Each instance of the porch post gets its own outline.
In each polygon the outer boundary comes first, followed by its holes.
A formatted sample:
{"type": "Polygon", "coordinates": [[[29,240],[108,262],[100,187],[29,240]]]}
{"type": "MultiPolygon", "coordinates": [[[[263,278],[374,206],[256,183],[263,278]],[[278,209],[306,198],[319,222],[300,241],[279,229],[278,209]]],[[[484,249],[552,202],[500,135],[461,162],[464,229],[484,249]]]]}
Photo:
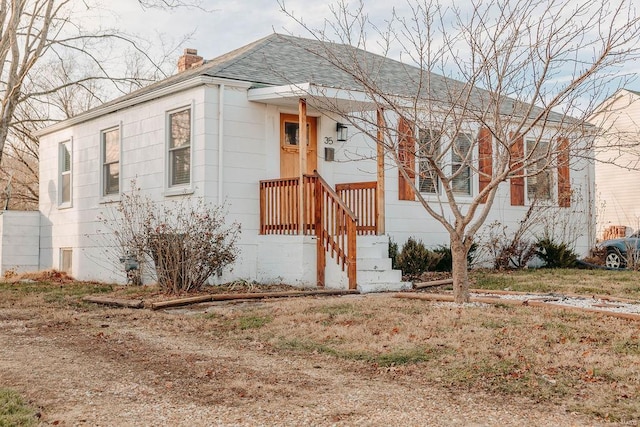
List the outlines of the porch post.
{"type": "Polygon", "coordinates": [[[376,197],[376,211],[377,235],[385,235],[385,166],[384,156],[385,152],[384,147],[384,131],[385,127],[384,110],[380,107],[377,111],[377,174],[376,197]]]}
{"type": "Polygon", "coordinates": [[[304,176],[307,170],[307,107],[306,100],[300,97],[299,102],[299,126],[298,131],[299,165],[299,201],[298,234],[304,235],[306,203],[304,181],[304,176]]]}

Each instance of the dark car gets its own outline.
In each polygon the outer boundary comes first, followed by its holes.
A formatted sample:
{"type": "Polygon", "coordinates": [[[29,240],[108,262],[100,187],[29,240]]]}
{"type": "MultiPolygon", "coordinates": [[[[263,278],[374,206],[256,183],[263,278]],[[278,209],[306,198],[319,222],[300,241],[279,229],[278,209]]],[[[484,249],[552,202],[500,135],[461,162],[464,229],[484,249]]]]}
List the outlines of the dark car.
{"type": "Polygon", "coordinates": [[[599,243],[596,247],[606,249],[605,263],[606,267],[615,269],[620,268],[624,268],[627,264],[628,256],[634,256],[634,258],[640,256],[640,231],[639,231],[628,237],[606,240],[599,243]]]}

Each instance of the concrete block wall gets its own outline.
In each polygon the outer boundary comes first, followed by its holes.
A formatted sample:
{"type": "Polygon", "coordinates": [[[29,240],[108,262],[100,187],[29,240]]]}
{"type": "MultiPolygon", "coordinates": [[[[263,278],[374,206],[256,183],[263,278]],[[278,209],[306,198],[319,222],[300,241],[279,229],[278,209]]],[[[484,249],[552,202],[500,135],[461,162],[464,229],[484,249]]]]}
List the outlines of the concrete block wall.
{"type": "Polygon", "coordinates": [[[4,275],[7,271],[12,270],[18,272],[37,271],[39,266],[39,243],[40,221],[40,212],[36,211],[1,211],[0,216],[0,275],[4,275]]]}

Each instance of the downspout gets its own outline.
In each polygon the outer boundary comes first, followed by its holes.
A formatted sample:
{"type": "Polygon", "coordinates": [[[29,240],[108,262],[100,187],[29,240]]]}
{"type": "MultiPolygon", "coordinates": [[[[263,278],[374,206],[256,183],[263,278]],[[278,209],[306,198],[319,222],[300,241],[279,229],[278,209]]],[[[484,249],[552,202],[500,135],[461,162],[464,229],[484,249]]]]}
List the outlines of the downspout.
{"type": "Polygon", "coordinates": [[[222,205],[224,201],[223,189],[224,169],[223,165],[224,157],[224,138],[223,134],[224,128],[224,95],[225,85],[220,83],[219,88],[218,113],[218,205],[222,205]]]}

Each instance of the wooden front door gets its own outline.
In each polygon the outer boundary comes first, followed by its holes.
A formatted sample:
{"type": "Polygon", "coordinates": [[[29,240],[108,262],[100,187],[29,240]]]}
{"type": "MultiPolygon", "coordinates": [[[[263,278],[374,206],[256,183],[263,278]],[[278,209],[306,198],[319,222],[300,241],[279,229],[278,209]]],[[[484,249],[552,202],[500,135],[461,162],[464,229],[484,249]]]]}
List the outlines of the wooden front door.
{"type": "MultiPolygon", "coordinates": [[[[299,140],[298,136],[299,128],[299,116],[291,114],[280,114],[280,140],[281,144],[280,161],[281,178],[290,178],[299,176],[299,140]]],[[[306,173],[310,174],[317,169],[317,117],[307,117],[307,134],[308,138],[307,151],[307,169],[306,173]]]]}

